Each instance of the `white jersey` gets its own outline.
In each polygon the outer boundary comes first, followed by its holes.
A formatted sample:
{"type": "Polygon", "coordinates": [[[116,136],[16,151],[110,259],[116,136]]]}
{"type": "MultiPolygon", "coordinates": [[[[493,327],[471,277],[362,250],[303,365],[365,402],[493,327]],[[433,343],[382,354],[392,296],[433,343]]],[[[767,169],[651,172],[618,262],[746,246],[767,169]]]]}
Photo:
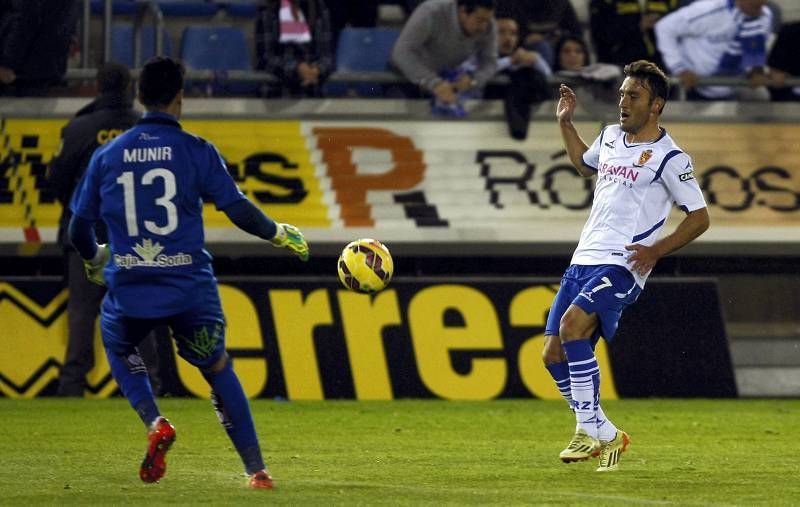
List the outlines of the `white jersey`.
{"type": "MultiPolygon", "coordinates": [[[[662,127],[660,138],[652,142],[631,144],[626,142],[624,133],[617,124],[605,128],[582,157],[584,165],[598,172],[590,215],[582,231],[579,243],[570,263],[582,265],[616,264],[630,269],[627,259],[632,253],[624,248],[633,243],[649,246],[656,242],[674,203],[684,211],[689,212],[707,207],[702,192],[694,176],[691,158],[678,147],[662,127]]],[[[632,271],[637,284],[643,288],[646,277],[632,271]]]]}
{"type": "MultiPolygon", "coordinates": [[[[748,17],[736,5],[735,0],[697,0],[663,17],[656,24],[654,29],[658,48],[670,73],[676,76],[687,69],[700,76],[730,75],[741,76],[754,67],[766,65],[767,41],[772,31],[772,12],[769,7],[763,5],[758,17],[748,17]]],[[[720,86],[710,86],[697,89],[701,94],[709,98],[724,98],[733,95],[733,88],[720,86]]]]}

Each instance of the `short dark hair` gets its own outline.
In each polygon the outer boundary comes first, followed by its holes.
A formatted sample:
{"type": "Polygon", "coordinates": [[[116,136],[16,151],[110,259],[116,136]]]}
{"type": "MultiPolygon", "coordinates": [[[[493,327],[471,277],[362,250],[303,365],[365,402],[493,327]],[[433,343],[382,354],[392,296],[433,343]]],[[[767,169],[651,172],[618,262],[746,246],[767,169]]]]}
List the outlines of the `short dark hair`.
{"type": "Polygon", "coordinates": [[[473,13],[477,8],[482,8],[490,10],[495,10],[496,4],[495,0],[457,0],[457,7],[463,7],[467,13],[473,13]]]}
{"type": "Polygon", "coordinates": [[[96,80],[98,91],[102,94],[122,94],[126,93],[131,81],[131,76],[127,66],[114,62],[106,62],[99,67],[96,74],[96,80]]]}
{"type": "MultiPolygon", "coordinates": [[[[637,60],[625,66],[623,70],[625,76],[644,81],[649,89],[651,94],[651,101],[658,97],[662,98],[666,103],[670,88],[669,80],[665,73],[655,63],[645,60],[637,60]]],[[[660,112],[663,111],[663,105],[660,112]]]]}
{"type": "Polygon", "coordinates": [[[147,61],[143,67],[139,79],[138,91],[140,102],[147,107],[163,108],[169,105],[183,88],[185,69],[181,61],[168,57],[156,56],[147,61]]]}

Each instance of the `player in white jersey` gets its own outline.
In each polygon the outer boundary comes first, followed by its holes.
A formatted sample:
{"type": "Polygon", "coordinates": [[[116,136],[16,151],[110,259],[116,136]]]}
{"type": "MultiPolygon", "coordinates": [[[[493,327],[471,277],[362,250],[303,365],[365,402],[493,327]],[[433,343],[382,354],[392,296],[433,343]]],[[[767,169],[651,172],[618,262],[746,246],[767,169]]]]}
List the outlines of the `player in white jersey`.
{"type": "Polygon", "coordinates": [[[615,427],[602,410],[599,397],[599,370],[593,349],[601,335],[607,342],[612,339],[623,309],[636,300],[658,259],[684,246],[702,234],[710,225],[703,194],[693,174],[691,158],[679,148],[658,122],[669,92],[668,78],[655,64],[640,59],[624,68],[626,78],[620,89],[619,124],[606,127],[589,148],[571,123],[577,100],[574,91],[562,83],[556,113],[568,156],[583,177],[597,176],[592,208],[569,267],[566,271],[550,311],[545,332],[544,362],[562,394],[575,413],[577,422],[575,435],[559,457],[565,462],[581,461],[600,456],[598,471],[617,470],[620,456],[630,442],[628,435],[615,427]],[[687,214],[673,232],[659,239],[659,235],[674,203],[687,214]]]}

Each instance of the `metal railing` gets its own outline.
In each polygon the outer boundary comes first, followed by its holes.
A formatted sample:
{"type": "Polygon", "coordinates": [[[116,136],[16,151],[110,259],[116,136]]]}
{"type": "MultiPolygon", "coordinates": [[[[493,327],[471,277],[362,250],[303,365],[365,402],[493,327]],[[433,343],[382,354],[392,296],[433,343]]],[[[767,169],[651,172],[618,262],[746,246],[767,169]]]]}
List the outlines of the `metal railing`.
{"type": "MultiPolygon", "coordinates": [[[[155,0],[134,0],[138,7],[133,23],[134,37],[134,49],[133,58],[134,66],[137,67],[142,64],[142,32],[148,13],[152,17],[155,39],[155,54],[159,55],[163,54],[164,44],[164,18],[161,10],[155,0]]],[[[81,41],[82,45],[81,70],[90,69],[89,61],[91,45],[90,29],[91,17],[91,0],[83,0],[83,5],[81,25],[81,41]]],[[[104,0],[103,7],[103,62],[111,61],[111,49],[113,17],[113,0],[104,0]]],[[[86,79],[83,77],[71,77],[82,73],[69,70],[67,80],[86,79]]]]}
{"type": "MultiPolygon", "coordinates": [[[[235,70],[221,72],[209,70],[187,69],[186,80],[199,81],[271,83],[280,82],[277,77],[267,72],[235,70]]],[[[334,83],[354,84],[361,83],[392,84],[410,84],[408,80],[399,73],[391,71],[369,72],[352,72],[336,71],[329,76],[327,82],[334,83]]],[[[751,85],[746,78],[742,77],[717,76],[698,78],[698,86],[727,86],[737,88],[746,88],[751,85]]],[[[68,69],[65,78],[69,81],[76,81],[94,78],[97,69],[85,68],[83,69],[68,69]]],[[[584,79],[567,76],[552,75],[548,79],[548,83],[555,86],[562,82],[569,84],[590,82],[584,79]]],[[[670,84],[679,90],[679,99],[685,99],[686,90],[678,79],[673,77],[670,84]]],[[[508,77],[499,74],[489,82],[495,84],[508,84],[508,77]]],[[[800,87],[800,78],[793,77],[786,80],[786,86],[793,87],[800,87]]],[[[141,72],[139,68],[131,69],[132,76],[135,80],[141,72]]]]}

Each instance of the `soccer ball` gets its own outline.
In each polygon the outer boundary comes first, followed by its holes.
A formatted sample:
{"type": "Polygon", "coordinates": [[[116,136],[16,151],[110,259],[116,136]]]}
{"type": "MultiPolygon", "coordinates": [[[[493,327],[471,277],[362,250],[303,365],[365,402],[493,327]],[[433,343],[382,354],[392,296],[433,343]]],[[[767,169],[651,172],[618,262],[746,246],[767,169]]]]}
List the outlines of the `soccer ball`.
{"type": "Polygon", "coordinates": [[[346,288],[357,292],[370,293],[378,292],[387,286],[393,276],[393,260],[389,251],[382,243],[374,239],[365,238],[353,241],[344,248],[338,260],[338,272],[340,280],[346,288]]]}

